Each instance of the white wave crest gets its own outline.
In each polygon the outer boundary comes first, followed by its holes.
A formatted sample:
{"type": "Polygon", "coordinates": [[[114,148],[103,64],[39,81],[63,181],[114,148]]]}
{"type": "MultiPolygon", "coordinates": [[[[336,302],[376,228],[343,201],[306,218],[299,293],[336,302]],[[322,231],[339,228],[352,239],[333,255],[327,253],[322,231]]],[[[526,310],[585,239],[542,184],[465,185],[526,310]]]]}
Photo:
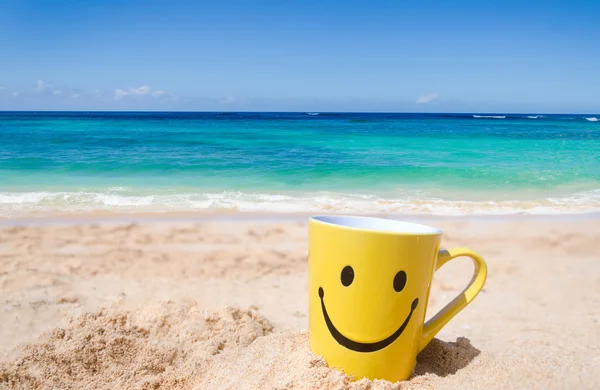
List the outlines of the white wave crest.
{"type": "Polygon", "coordinates": [[[395,198],[361,194],[345,194],[326,192],[291,194],[229,192],[219,192],[135,194],[130,191],[84,192],[42,192],[0,193],[0,217],[10,217],[101,212],[131,213],[224,211],[282,213],[317,212],[380,213],[453,215],[504,214],[549,214],[594,212],[600,210],[600,189],[566,196],[532,200],[475,201],[442,199],[421,193],[407,193],[395,198]]]}
{"type": "Polygon", "coordinates": [[[531,119],[535,119],[544,118],[544,116],[542,115],[534,115],[530,116],[527,116],[527,118],[531,119]]]}
{"type": "Polygon", "coordinates": [[[593,122],[598,122],[598,118],[594,117],[588,117],[590,118],[584,118],[588,121],[593,122]]]}
{"type": "Polygon", "coordinates": [[[506,117],[507,116],[495,115],[487,115],[489,116],[483,115],[473,115],[473,118],[494,119],[505,119],[506,117]]]}

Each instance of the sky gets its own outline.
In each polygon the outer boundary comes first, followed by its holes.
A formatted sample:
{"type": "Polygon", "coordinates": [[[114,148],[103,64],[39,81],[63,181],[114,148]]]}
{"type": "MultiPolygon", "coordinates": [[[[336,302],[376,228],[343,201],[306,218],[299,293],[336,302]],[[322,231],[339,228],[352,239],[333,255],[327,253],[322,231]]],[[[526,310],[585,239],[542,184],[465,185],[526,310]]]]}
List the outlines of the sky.
{"type": "Polygon", "coordinates": [[[600,1],[562,0],[447,1],[423,0],[334,1],[290,0],[232,1],[118,0],[90,1],[0,0],[0,110],[137,110],[234,111],[326,111],[600,113],[600,1]]]}

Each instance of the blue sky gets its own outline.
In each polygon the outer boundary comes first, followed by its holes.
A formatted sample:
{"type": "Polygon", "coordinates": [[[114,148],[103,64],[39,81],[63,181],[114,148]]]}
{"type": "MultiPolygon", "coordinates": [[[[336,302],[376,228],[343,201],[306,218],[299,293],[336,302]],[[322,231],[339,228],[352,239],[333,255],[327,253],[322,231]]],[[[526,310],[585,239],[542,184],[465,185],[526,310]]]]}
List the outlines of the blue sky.
{"type": "Polygon", "coordinates": [[[4,0],[0,2],[0,110],[197,110],[471,112],[547,112],[600,113],[600,1],[485,1],[429,1],[425,0],[367,1],[155,1],[151,0],[55,1],[4,0]]]}

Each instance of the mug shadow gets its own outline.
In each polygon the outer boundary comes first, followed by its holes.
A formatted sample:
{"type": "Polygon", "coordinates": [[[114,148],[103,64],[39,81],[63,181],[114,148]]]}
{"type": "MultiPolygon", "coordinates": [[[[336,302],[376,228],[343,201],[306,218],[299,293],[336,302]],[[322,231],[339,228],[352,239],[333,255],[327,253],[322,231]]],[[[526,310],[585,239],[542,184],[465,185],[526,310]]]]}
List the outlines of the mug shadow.
{"type": "Polygon", "coordinates": [[[422,350],[417,357],[417,362],[414,370],[413,377],[424,375],[429,373],[443,377],[454,374],[459,370],[464,368],[476,357],[482,352],[471,345],[470,339],[464,337],[460,337],[454,342],[447,342],[434,338],[427,347],[422,350]]]}

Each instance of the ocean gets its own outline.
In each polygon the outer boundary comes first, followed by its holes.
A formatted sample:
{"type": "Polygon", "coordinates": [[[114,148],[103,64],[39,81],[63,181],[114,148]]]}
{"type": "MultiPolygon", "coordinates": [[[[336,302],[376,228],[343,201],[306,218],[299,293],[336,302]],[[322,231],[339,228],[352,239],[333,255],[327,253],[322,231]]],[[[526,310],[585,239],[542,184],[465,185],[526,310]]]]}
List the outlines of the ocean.
{"type": "Polygon", "coordinates": [[[0,217],[7,217],[62,213],[122,212],[181,212],[224,211],[253,212],[326,212],[460,215],[531,213],[537,214],[600,212],[600,123],[594,115],[307,113],[56,112],[0,112],[0,217]]]}

